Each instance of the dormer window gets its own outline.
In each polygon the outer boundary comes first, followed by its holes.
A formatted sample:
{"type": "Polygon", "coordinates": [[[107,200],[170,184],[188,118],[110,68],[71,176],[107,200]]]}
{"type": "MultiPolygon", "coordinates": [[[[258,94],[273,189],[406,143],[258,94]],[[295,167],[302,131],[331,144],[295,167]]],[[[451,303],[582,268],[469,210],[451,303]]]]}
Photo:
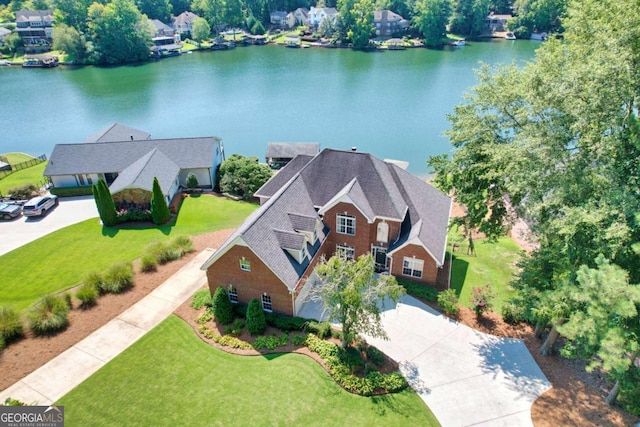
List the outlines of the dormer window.
{"type": "Polygon", "coordinates": [[[250,261],[244,258],[240,259],[240,269],[243,271],[251,272],[251,266],[250,261]]]}
{"type": "Polygon", "coordinates": [[[350,215],[344,214],[337,214],[337,233],[342,234],[351,235],[355,235],[355,217],[350,215]]]}

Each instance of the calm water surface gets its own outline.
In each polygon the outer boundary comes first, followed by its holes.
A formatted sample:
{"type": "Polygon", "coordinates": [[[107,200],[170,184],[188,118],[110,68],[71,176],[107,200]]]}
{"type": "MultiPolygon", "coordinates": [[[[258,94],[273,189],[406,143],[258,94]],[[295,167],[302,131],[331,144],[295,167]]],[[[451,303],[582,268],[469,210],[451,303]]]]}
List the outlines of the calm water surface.
{"type": "Polygon", "coordinates": [[[492,64],[532,59],[538,43],[527,41],[494,41],[490,42],[469,42],[464,48],[436,50],[414,49],[403,51],[368,53],[339,49],[287,49],[275,46],[244,47],[224,52],[200,52],[141,65],[112,68],[85,67],[81,68],[60,67],[48,70],[0,67],[0,152],[21,151],[34,155],[49,154],[55,144],[80,142],[88,135],[117,122],[150,132],[154,138],[216,136],[223,138],[226,152],[264,157],[267,142],[319,142],[322,147],[347,149],[353,146],[381,157],[410,161],[409,171],[419,175],[427,175],[427,156],[451,151],[444,132],[449,126],[446,116],[477,81],[474,71],[481,61],[492,64]]]}

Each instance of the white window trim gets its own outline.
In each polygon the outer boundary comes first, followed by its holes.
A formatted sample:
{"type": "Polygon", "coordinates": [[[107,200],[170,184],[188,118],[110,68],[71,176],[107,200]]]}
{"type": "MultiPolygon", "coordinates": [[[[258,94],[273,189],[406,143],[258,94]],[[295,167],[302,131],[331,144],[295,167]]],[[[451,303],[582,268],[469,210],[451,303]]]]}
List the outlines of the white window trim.
{"type": "Polygon", "coordinates": [[[339,234],[354,236],[356,232],[356,221],[355,216],[350,215],[346,214],[337,214],[336,219],[336,232],[339,234]],[[348,232],[349,228],[352,228],[353,232],[351,233],[348,232]],[[351,222],[352,226],[349,226],[349,222],[351,222]],[[341,228],[343,229],[341,232],[341,228]],[[341,222],[344,221],[344,223],[341,222]]]}
{"type": "Polygon", "coordinates": [[[272,312],[273,310],[273,304],[270,295],[269,295],[265,293],[261,296],[261,303],[263,311],[268,312],[272,312]],[[267,308],[266,309],[265,304],[267,304],[272,308],[267,308]],[[268,302],[265,302],[265,298],[268,298],[268,302]]]}
{"type": "Polygon", "coordinates": [[[239,262],[240,264],[240,269],[243,271],[251,272],[251,265],[250,261],[243,257],[244,258],[241,258],[239,262]]]}
{"type": "Polygon", "coordinates": [[[233,287],[233,285],[229,285],[227,291],[228,298],[231,303],[233,304],[237,304],[239,303],[238,296],[237,288],[233,287]]]}
{"type": "Polygon", "coordinates": [[[404,276],[415,278],[422,278],[423,273],[424,269],[424,260],[414,258],[404,257],[403,261],[402,274],[404,276]],[[410,272],[406,274],[405,270],[410,270],[410,272]]]}
{"type": "Polygon", "coordinates": [[[354,260],[355,258],[355,248],[347,245],[336,244],[336,255],[340,258],[344,260],[354,260]],[[348,257],[349,253],[351,253],[352,257],[348,257]]]}

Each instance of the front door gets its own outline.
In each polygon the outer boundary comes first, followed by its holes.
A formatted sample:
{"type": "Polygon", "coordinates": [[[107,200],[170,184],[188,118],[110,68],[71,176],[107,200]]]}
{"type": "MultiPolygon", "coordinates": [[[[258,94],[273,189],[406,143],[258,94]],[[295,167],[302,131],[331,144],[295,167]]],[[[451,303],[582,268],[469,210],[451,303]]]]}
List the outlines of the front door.
{"type": "Polygon", "coordinates": [[[372,255],[374,259],[375,263],[375,268],[376,272],[382,272],[387,271],[388,267],[387,248],[383,247],[374,246],[372,249],[372,255]]]}

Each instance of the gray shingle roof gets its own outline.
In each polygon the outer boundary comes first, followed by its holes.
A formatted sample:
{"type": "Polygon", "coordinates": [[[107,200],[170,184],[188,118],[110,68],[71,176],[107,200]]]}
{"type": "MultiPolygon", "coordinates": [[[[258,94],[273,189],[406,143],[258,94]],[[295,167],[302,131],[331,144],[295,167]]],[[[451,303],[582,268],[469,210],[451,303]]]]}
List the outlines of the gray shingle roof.
{"type": "Polygon", "coordinates": [[[148,140],[152,135],[144,131],[129,127],[118,123],[115,123],[86,138],[83,142],[85,143],[104,142],[112,142],[136,140],[148,140]]]}
{"type": "Polygon", "coordinates": [[[293,143],[269,142],[267,148],[266,158],[285,158],[292,159],[299,155],[315,156],[319,151],[319,143],[293,143]]]}
{"type": "Polygon", "coordinates": [[[281,169],[268,181],[259,189],[254,194],[255,197],[271,197],[276,193],[294,176],[314,157],[301,155],[296,157],[284,167],[281,169]]]}
{"type": "Polygon", "coordinates": [[[194,168],[212,168],[216,147],[221,140],[217,137],[200,137],[198,138],[160,139],[137,141],[127,141],[103,143],[56,144],[44,172],[44,176],[68,175],[94,173],[120,173],[131,164],[156,148],[178,165],[181,169],[194,168]]]}
{"type": "Polygon", "coordinates": [[[178,176],[180,169],[178,165],[156,148],[154,149],[123,170],[109,188],[110,192],[114,194],[126,188],[139,188],[147,190],[151,192],[153,188],[153,179],[157,178],[164,195],[168,195],[171,186],[178,176]]]}
{"type": "MultiPolygon", "coordinates": [[[[312,220],[317,221],[319,242],[323,240],[328,230],[322,225],[316,212],[316,207],[322,207],[340,193],[349,196],[360,209],[375,217],[395,218],[399,221],[404,221],[404,234],[393,248],[397,248],[412,238],[424,246],[440,265],[444,262],[448,222],[450,214],[451,198],[395,165],[384,162],[368,154],[326,149],[312,159],[292,165],[292,169],[287,171],[288,165],[261,189],[263,197],[270,197],[268,201],[252,214],[201,268],[205,269],[212,265],[238,238],[242,238],[246,243],[290,289],[294,288],[308,264],[299,265],[285,250],[275,249],[296,245],[290,239],[305,221],[305,228],[310,228],[312,220]],[[282,186],[275,192],[275,185],[268,185],[276,180],[282,186]]],[[[318,248],[312,247],[309,251],[313,258],[318,248]]]]}
{"type": "Polygon", "coordinates": [[[289,220],[291,223],[294,230],[312,232],[316,229],[316,225],[318,218],[316,215],[310,216],[293,213],[289,213],[289,220]]]}

